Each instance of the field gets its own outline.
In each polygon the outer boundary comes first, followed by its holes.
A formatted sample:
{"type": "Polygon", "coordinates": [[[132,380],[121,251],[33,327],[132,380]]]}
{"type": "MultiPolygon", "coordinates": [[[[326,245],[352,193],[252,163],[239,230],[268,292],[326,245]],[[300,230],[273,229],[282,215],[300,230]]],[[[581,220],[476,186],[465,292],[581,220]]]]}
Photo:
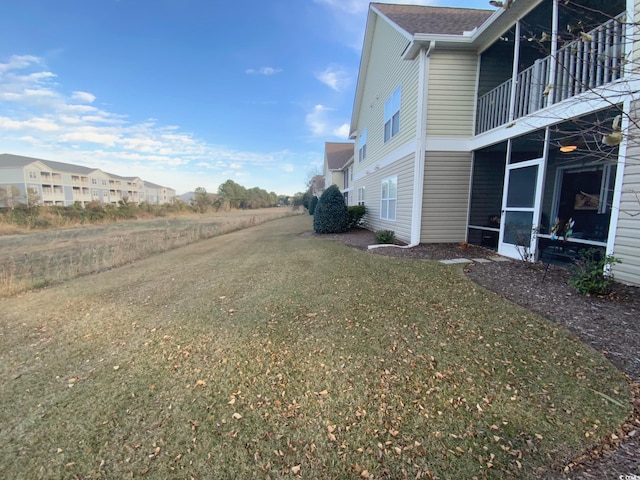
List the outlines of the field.
{"type": "Polygon", "coordinates": [[[0,471],[4,478],[263,478],[540,478],[557,471],[585,449],[611,436],[630,412],[630,390],[622,374],[600,354],[582,344],[563,329],[473,284],[462,275],[460,266],[375,255],[301,233],[311,231],[311,217],[299,214],[201,241],[116,268],[0,299],[0,471]]]}
{"type": "Polygon", "coordinates": [[[79,276],[103,271],[198,241],[293,214],[290,208],[266,209],[212,213],[204,215],[187,215],[148,220],[125,221],[98,226],[90,225],[79,227],[53,230],[31,231],[27,234],[0,235],[0,296],[9,295],[32,288],[37,288],[79,276]]]}

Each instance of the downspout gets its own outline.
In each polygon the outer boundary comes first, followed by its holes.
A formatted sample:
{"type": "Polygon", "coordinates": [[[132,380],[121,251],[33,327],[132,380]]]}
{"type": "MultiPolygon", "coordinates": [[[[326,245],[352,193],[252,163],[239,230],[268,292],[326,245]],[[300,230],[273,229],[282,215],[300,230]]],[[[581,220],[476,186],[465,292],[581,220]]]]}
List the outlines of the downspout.
{"type": "Polygon", "coordinates": [[[414,179],[412,203],[411,232],[411,240],[409,244],[405,246],[401,246],[385,244],[369,245],[369,249],[392,246],[393,247],[406,249],[415,247],[420,243],[424,186],[424,174],[426,146],[427,104],[428,93],[427,90],[427,79],[429,72],[429,61],[430,55],[435,47],[436,41],[431,41],[426,49],[424,47],[419,50],[419,77],[417,106],[416,139],[416,148],[414,164],[414,179]]]}

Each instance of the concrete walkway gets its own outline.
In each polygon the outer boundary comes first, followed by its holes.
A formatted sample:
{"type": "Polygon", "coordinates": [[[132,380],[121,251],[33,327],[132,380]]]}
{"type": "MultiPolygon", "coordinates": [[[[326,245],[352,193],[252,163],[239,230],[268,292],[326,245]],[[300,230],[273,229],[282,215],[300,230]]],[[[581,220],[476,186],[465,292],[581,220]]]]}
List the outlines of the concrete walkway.
{"type": "Polygon", "coordinates": [[[507,262],[511,261],[509,258],[498,256],[494,257],[488,258],[475,258],[471,259],[463,258],[459,258],[443,260],[440,260],[440,263],[447,264],[472,263],[479,263],[502,262],[507,262]]]}

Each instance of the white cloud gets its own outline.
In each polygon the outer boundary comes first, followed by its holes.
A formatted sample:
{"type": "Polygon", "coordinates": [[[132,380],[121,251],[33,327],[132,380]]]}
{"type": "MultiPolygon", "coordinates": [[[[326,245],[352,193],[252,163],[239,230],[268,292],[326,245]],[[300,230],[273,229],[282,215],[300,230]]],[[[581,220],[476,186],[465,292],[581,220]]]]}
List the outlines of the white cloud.
{"type": "Polygon", "coordinates": [[[262,67],[258,69],[249,69],[245,70],[245,73],[250,74],[255,74],[269,76],[282,72],[282,69],[265,66],[262,67]]]}
{"type": "Polygon", "coordinates": [[[95,101],[96,97],[93,95],[87,92],[79,91],[74,91],[70,99],[85,103],[92,103],[95,101]]]}
{"type": "Polygon", "coordinates": [[[37,57],[28,55],[13,55],[7,63],[0,63],[0,73],[12,70],[19,70],[27,67],[33,64],[37,64],[41,63],[41,59],[37,57]]]}
{"type": "Polygon", "coordinates": [[[314,106],[313,110],[306,115],[306,124],[314,137],[338,137],[344,139],[348,139],[349,129],[349,125],[345,123],[344,124],[340,124],[331,118],[331,113],[335,110],[320,104],[314,106]]]}
{"type": "Polygon", "coordinates": [[[112,147],[115,146],[119,139],[118,135],[101,132],[95,129],[85,127],[77,131],[64,134],[60,136],[60,141],[65,142],[70,142],[93,143],[112,147]]]}
{"type": "Polygon", "coordinates": [[[6,117],[0,117],[0,127],[9,130],[34,130],[42,132],[51,132],[60,130],[59,125],[45,118],[32,118],[22,121],[16,120],[6,117]]]}
{"type": "Polygon", "coordinates": [[[346,140],[349,136],[350,130],[350,125],[346,123],[333,130],[333,132],[334,136],[342,138],[346,140]]]}
{"type": "Polygon", "coordinates": [[[316,74],[316,78],[329,87],[338,92],[341,92],[345,90],[350,86],[352,81],[351,77],[345,69],[334,66],[329,66],[323,71],[316,74]]]}
{"type": "MultiPolygon", "coordinates": [[[[210,143],[174,124],[163,126],[159,120],[150,118],[140,122],[132,122],[127,115],[107,110],[95,104],[96,96],[83,89],[65,91],[55,74],[47,71],[42,60],[33,56],[15,56],[4,63],[0,59],[0,144],[11,153],[96,167],[123,176],[139,176],[149,181],[185,191],[192,190],[200,184],[213,192],[226,178],[220,172],[225,171],[234,177],[253,178],[262,189],[261,181],[276,183],[279,176],[263,174],[267,171],[294,176],[299,164],[305,161],[306,156],[318,157],[318,152],[303,153],[284,150],[267,152],[244,151],[210,143]],[[251,172],[256,169],[264,173],[253,177],[251,172]]],[[[279,69],[266,67],[255,72],[264,75],[279,73],[279,69]]],[[[272,188],[279,193],[294,193],[278,187],[272,188]]]]}

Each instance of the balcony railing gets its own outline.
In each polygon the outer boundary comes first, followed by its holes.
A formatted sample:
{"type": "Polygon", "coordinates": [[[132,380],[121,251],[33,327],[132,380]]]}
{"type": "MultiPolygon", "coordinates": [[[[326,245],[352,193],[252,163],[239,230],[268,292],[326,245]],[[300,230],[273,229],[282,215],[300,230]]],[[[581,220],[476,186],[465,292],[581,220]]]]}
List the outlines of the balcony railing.
{"type": "Polygon", "coordinates": [[[517,75],[514,102],[511,106],[512,80],[508,80],[478,99],[476,130],[477,134],[493,129],[510,121],[533,113],[549,105],[559,102],[614,81],[622,77],[625,52],[625,14],[623,13],[596,28],[580,39],[569,43],[558,50],[555,59],[550,56],[535,61],[533,65],[517,75]],[[551,78],[553,70],[556,74],[551,78]]]}

